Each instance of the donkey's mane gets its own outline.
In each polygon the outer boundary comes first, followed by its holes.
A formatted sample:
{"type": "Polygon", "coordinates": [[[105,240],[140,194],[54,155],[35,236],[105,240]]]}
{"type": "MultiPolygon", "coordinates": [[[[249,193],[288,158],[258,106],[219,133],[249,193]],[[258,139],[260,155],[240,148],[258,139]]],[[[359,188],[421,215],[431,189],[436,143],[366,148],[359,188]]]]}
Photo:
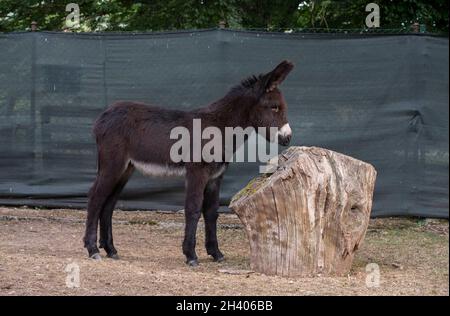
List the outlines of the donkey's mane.
{"type": "Polygon", "coordinates": [[[263,76],[262,74],[258,75],[252,75],[244,79],[238,84],[232,87],[225,96],[221,99],[209,105],[205,108],[198,109],[197,111],[203,112],[204,111],[208,111],[220,109],[235,104],[235,99],[243,96],[247,96],[255,94],[253,87],[260,81],[263,76]]]}
{"type": "Polygon", "coordinates": [[[263,76],[262,74],[258,75],[253,75],[248,77],[244,79],[238,84],[232,87],[230,90],[229,94],[232,95],[236,95],[236,94],[240,95],[250,90],[254,87],[254,85],[260,81],[263,76]]]}
{"type": "Polygon", "coordinates": [[[262,77],[261,73],[260,75],[257,76],[253,75],[246,78],[242,80],[239,86],[243,87],[244,88],[252,88],[262,77]]]}

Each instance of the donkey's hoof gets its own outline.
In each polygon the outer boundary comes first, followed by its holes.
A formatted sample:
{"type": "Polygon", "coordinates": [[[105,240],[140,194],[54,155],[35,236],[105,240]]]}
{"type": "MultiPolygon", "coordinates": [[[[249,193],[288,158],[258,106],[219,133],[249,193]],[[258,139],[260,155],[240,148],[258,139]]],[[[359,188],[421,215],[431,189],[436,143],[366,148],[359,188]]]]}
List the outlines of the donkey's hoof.
{"type": "Polygon", "coordinates": [[[117,253],[113,253],[111,254],[107,254],[107,257],[115,260],[119,260],[120,258],[118,254],[117,253]]]}
{"type": "Polygon", "coordinates": [[[214,262],[221,262],[225,260],[224,255],[218,250],[214,251],[207,252],[212,258],[214,262]]]}
{"type": "Polygon", "coordinates": [[[213,257],[213,261],[219,263],[224,261],[225,259],[225,258],[222,254],[221,256],[213,257]]]}
{"type": "Polygon", "coordinates": [[[195,267],[199,265],[198,260],[196,259],[191,259],[193,260],[188,260],[186,263],[188,266],[195,267]]]}
{"type": "Polygon", "coordinates": [[[93,254],[89,257],[89,258],[93,260],[100,260],[102,259],[99,253],[95,253],[93,254]]]}

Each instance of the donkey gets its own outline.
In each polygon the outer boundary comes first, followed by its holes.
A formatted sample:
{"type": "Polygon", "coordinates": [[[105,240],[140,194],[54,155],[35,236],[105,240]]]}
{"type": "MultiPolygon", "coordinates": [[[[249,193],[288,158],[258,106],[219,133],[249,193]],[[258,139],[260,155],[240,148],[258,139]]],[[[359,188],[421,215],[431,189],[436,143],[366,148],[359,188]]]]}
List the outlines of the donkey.
{"type": "MultiPolygon", "coordinates": [[[[171,129],[181,126],[192,132],[194,119],[201,119],[203,129],[209,126],[217,127],[223,132],[228,127],[277,128],[276,138],[281,145],[288,146],[292,133],[287,120],[287,104],[277,85],[282,83],[294,66],[290,61],[283,61],[272,71],[262,75],[249,77],[233,88],[222,98],[208,106],[190,111],[171,110],[136,102],[122,101],[116,102],[103,112],[96,121],[93,130],[96,140],[98,153],[97,158],[97,175],[94,183],[88,194],[88,201],[86,227],[84,239],[84,245],[91,259],[101,259],[97,245],[97,228],[100,221],[100,230],[99,247],[105,249],[108,258],[118,259],[118,253],[113,243],[112,226],[112,216],[115,205],[121,192],[135,169],[147,175],[155,176],[184,175],[186,180],[185,191],[185,229],[182,250],[188,265],[193,266],[198,265],[198,258],[195,251],[197,224],[202,213],[205,224],[205,244],[207,252],[217,263],[225,259],[219,248],[216,234],[219,203],[219,192],[223,175],[228,165],[227,161],[174,162],[170,156],[171,145],[176,141],[170,138],[171,129]]],[[[267,141],[274,140],[266,132],[267,141]]]]}

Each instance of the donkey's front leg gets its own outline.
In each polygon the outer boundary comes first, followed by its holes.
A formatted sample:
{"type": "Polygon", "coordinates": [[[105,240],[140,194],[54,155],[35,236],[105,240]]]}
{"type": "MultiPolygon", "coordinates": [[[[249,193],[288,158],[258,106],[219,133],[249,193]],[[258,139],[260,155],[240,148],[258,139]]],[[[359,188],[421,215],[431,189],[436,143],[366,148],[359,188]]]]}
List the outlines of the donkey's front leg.
{"type": "Polygon", "coordinates": [[[220,177],[210,181],[207,185],[205,189],[202,211],[205,223],[205,245],[207,252],[207,254],[212,256],[215,261],[220,262],[224,260],[224,257],[220,250],[219,250],[217,238],[217,229],[218,209],[220,205],[219,197],[221,180],[222,180],[222,175],[220,177]]]}
{"type": "Polygon", "coordinates": [[[196,232],[199,219],[201,215],[201,211],[203,200],[204,191],[208,180],[208,174],[207,174],[201,170],[187,170],[186,179],[185,217],[185,234],[182,248],[183,252],[186,257],[186,263],[191,266],[198,266],[198,259],[195,251],[196,239],[196,232]]]}

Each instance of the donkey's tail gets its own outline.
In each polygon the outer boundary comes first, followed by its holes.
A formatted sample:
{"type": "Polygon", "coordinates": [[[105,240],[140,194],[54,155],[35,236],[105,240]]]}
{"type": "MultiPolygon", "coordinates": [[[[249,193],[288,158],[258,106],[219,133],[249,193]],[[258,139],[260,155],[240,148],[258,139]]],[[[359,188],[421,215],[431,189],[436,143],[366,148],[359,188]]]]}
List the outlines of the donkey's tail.
{"type": "Polygon", "coordinates": [[[100,155],[101,155],[100,151],[98,147],[98,137],[96,137],[97,147],[97,175],[99,175],[101,168],[100,169],[101,165],[100,167],[101,162],[100,155]]]}
{"type": "Polygon", "coordinates": [[[92,133],[95,139],[97,148],[97,173],[98,175],[101,169],[101,154],[102,140],[104,137],[107,131],[106,122],[107,122],[106,118],[109,111],[109,109],[108,109],[103,112],[100,115],[95,121],[92,129],[92,133]]]}

